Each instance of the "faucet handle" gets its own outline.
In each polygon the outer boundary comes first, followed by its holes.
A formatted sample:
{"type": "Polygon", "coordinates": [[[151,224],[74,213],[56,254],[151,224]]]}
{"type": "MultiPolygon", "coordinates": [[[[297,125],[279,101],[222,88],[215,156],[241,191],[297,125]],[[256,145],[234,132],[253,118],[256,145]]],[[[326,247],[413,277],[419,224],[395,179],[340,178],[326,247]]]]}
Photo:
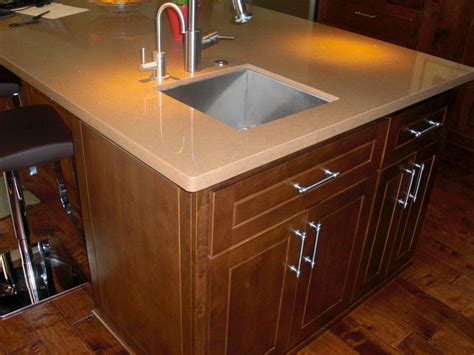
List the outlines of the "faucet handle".
{"type": "Polygon", "coordinates": [[[222,40],[235,40],[236,38],[235,36],[231,36],[219,35],[219,39],[222,40]]]}
{"type": "Polygon", "coordinates": [[[152,70],[157,68],[158,64],[155,55],[154,61],[148,62],[146,62],[146,52],[145,48],[141,48],[141,60],[139,66],[139,70],[142,71],[152,70]]]}
{"type": "Polygon", "coordinates": [[[141,48],[141,64],[145,64],[146,62],[146,50],[145,48],[141,48]]]}
{"type": "Polygon", "coordinates": [[[206,33],[202,38],[202,47],[205,48],[213,45],[217,43],[221,40],[233,40],[237,37],[233,36],[224,36],[220,35],[217,31],[213,31],[213,32],[206,33]]]}

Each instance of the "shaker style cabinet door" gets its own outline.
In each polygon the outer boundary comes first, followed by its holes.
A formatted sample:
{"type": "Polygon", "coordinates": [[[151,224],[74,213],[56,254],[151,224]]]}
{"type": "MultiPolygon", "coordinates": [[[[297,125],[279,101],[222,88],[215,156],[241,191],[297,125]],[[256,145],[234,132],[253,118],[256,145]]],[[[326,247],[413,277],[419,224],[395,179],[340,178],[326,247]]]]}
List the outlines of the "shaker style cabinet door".
{"type": "Polygon", "coordinates": [[[383,282],[386,276],[386,271],[388,267],[395,240],[400,228],[403,229],[410,204],[410,194],[412,186],[415,181],[415,176],[416,172],[414,168],[415,160],[415,154],[413,153],[402,161],[382,171],[379,178],[377,191],[368,234],[365,243],[358,274],[354,300],[359,298],[383,282]]]}
{"type": "Polygon", "coordinates": [[[414,165],[415,173],[415,177],[410,195],[410,202],[406,218],[399,227],[388,271],[389,275],[407,263],[414,254],[416,246],[421,230],[425,214],[438,165],[438,155],[441,149],[441,143],[437,142],[418,152],[416,156],[416,161],[414,165]]]}
{"type": "Polygon", "coordinates": [[[297,271],[301,252],[304,247],[305,238],[306,210],[292,219],[255,236],[249,241],[211,258],[210,265],[210,329],[209,354],[279,354],[284,353],[289,329],[292,305],[297,279],[297,275],[292,269],[297,271]]]}
{"type": "Polygon", "coordinates": [[[308,212],[307,231],[307,247],[304,254],[302,271],[298,282],[293,315],[290,339],[290,347],[294,346],[316,331],[349,306],[363,242],[366,231],[374,191],[375,179],[365,180],[310,208],[308,212]]]}

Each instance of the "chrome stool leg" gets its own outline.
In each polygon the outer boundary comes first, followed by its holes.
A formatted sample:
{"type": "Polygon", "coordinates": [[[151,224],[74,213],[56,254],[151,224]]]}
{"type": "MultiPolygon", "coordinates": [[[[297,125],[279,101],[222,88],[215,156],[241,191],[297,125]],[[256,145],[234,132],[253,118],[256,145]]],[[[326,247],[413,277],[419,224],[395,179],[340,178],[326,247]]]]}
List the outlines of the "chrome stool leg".
{"type": "Polygon", "coordinates": [[[16,284],[14,276],[14,269],[10,254],[8,253],[6,254],[0,254],[0,262],[6,283],[5,288],[3,291],[9,294],[15,294],[16,292],[16,284]]]}
{"type": "Polygon", "coordinates": [[[12,220],[15,234],[18,243],[22,266],[26,284],[32,305],[39,302],[38,278],[37,277],[33,262],[33,255],[29,241],[29,230],[26,215],[25,203],[19,175],[17,171],[4,171],[4,177],[7,193],[8,193],[12,220]]]}
{"type": "Polygon", "coordinates": [[[69,201],[69,197],[67,191],[64,177],[60,161],[56,161],[54,164],[54,168],[56,177],[57,187],[60,198],[61,203],[66,213],[69,218],[73,223],[78,231],[82,231],[82,227],[80,223],[74,214],[72,207],[69,201]]]}
{"type": "Polygon", "coordinates": [[[12,96],[12,100],[15,108],[20,108],[22,105],[20,93],[14,93],[12,96]]]}

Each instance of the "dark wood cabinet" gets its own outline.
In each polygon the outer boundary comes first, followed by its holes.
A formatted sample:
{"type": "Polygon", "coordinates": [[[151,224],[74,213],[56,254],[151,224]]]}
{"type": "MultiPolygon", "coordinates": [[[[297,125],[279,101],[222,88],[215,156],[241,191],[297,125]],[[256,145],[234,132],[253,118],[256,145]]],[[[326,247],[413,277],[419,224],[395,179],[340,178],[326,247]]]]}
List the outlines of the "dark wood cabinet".
{"type": "Polygon", "coordinates": [[[357,278],[357,285],[354,299],[358,299],[384,282],[389,276],[403,268],[410,260],[414,253],[421,229],[436,171],[439,153],[443,142],[439,141],[418,152],[413,153],[400,162],[383,170],[380,174],[377,194],[374,205],[374,211],[357,278]]]}
{"type": "Polygon", "coordinates": [[[394,114],[391,120],[383,165],[384,169],[380,171],[372,216],[361,260],[353,299],[356,300],[384,282],[392,274],[398,271],[408,263],[415,250],[417,240],[420,233],[432,185],[435,177],[438,157],[446,130],[445,125],[451,93],[445,93],[394,114]],[[436,125],[428,123],[433,121],[436,125]]]}
{"type": "Polygon", "coordinates": [[[302,256],[303,260],[301,274],[298,280],[290,339],[290,347],[296,345],[303,340],[323,327],[349,306],[357,269],[360,259],[360,252],[366,232],[374,190],[374,179],[369,179],[361,182],[308,209],[307,236],[302,256]]]}
{"type": "MultiPolygon", "coordinates": [[[[474,67],[474,1],[470,0],[320,0],[318,21],[331,25],[396,44],[414,49],[440,57],[474,67]]],[[[455,90],[456,98],[452,108],[448,136],[448,142],[462,148],[474,155],[474,83],[471,82],[455,90]]]]}
{"type": "Polygon", "coordinates": [[[352,307],[359,299],[385,282],[410,261],[417,242],[436,170],[438,155],[443,139],[451,93],[440,95],[290,156],[205,190],[194,193],[186,192],[145,165],[47,98],[30,88],[29,101],[54,104],[73,130],[76,144],[76,158],[83,216],[97,315],[137,353],[196,354],[283,354],[301,347],[304,342],[352,307]],[[427,120],[441,123],[427,130],[427,120]],[[424,132],[416,136],[408,130],[424,132]],[[310,187],[302,192],[298,187],[310,187]]]}
{"type": "Polygon", "coordinates": [[[211,259],[210,264],[210,333],[209,354],[280,354],[284,352],[290,324],[293,295],[297,280],[296,276],[287,265],[298,264],[301,242],[301,238],[294,232],[304,231],[306,222],[306,213],[304,212],[286,222],[260,234],[250,242],[223,253],[211,259]]]}
{"type": "Polygon", "coordinates": [[[359,298],[382,283],[386,277],[388,267],[396,236],[403,220],[405,201],[409,201],[409,189],[411,178],[411,170],[414,165],[415,159],[415,154],[412,154],[402,161],[382,171],[379,178],[377,195],[375,200],[371,224],[365,245],[361,263],[357,280],[357,287],[355,293],[355,299],[359,298]]]}
{"type": "Polygon", "coordinates": [[[411,168],[415,176],[409,193],[410,201],[408,206],[404,209],[398,226],[388,270],[388,274],[395,272],[409,262],[414,253],[418,238],[419,237],[425,213],[428,203],[438,164],[438,157],[441,150],[441,142],[437,142],[416,153],[415,160],[411,168]]]}
{"type": "Polygon", "coordinates": [[[397,44],[411,48],[416,48],[422,17],[422,12],[420,9],[421,1],[393,0],[324,0],[320,2],[319,15],[319,21],[327,24],[332,25],[397,44]]]}

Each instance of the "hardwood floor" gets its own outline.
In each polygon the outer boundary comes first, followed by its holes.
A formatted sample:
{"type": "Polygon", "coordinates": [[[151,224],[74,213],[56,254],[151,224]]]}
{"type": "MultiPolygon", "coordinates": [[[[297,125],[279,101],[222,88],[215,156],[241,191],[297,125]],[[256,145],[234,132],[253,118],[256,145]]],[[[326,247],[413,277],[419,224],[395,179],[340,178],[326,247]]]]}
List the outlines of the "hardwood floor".
{"type": "MultiPolygon", "coordinates": [[[[418,249],[411,266],[389,284],[358,307],[301,351],[299,355],[329,354],[474,354],[474,167],[471,160],[459,160],[443,163],[434,188],[418,249]]],[[[126,353],[125,349],[115,340],[91,313],[94,305],[90,296],[90,285],[46,303],[33,307],[21,314],[0,322],[0,354],[33,353],[104,353],[113,354],[126,353]]],[[[36,237],[53,233],[60,237],[65,247],[84,273],[88,274],[87,264],[83,241],[72,227],[58,203],[54,187],[46,169],[44,177],[24,178],[25,185],[39,197],[43,203],[30,209],[30,220],[36,237]]],[[[0,221],[0,247],[5,248],[13,243],[8,218],[0,221]]]]}
{"type": "Polygon", "coordinates": [[[127,352],[91,313],[94,307],[93,301],[88,294],[91,286],[85,286],[45,304],[38,305],[27,310],[20,314],[0,322],[0,354],[89,354],[93,353],[126,354],[127,352]]]}

